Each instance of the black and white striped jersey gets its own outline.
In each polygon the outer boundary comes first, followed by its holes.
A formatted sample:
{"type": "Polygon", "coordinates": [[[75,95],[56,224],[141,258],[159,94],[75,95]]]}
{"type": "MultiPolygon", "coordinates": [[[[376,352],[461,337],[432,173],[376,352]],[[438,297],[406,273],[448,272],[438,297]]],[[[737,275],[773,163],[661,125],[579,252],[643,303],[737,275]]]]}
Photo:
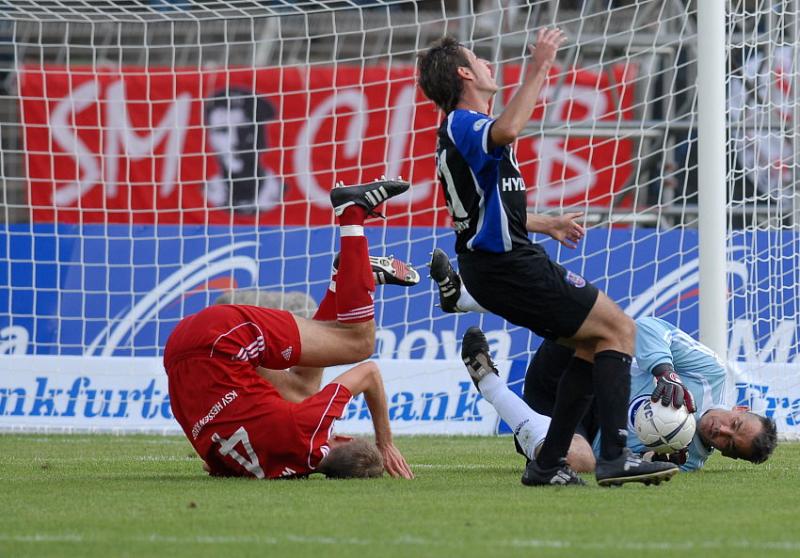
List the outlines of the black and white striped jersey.
{"type": "Polygon", "coordinates": [[[510,252],[515,246],[531,244],[526,227],[527,192],[512,147],[506,146],[489,149],[489,132],[494,120],[489,116],[473,111],[457,109],[450,113],[440,126],[438,133],[437,158],[437,170],[457,237],[456,252],[483,251],[497,253],[510,252]]]}

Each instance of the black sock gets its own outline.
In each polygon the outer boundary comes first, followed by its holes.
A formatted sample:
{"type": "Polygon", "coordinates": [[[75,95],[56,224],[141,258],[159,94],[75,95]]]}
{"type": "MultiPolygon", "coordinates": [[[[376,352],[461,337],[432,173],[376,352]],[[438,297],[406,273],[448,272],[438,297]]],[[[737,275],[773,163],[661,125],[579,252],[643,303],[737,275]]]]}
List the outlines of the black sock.
{"type": "Polygon", "coordinates": [[[582,419],[592,400],[593,380],[592,382],[593,368],[592,363],[573,356],[559,382],[551,422],[546,436],[536,460],[540,468],[549,468],[558,465],[559,460],[566,457],[570,445],[577,426],[582,419]]]}
{"type": "Polygon", "coordinates": [[[618,458],[627,442],[627,416],[630,394],[630,369],[632,357],[626,354],[612,350],[607,350],[596,353],[595,358],[593,378],[599,418],[601,439],[601,457],[606,460],[618,458]]]}

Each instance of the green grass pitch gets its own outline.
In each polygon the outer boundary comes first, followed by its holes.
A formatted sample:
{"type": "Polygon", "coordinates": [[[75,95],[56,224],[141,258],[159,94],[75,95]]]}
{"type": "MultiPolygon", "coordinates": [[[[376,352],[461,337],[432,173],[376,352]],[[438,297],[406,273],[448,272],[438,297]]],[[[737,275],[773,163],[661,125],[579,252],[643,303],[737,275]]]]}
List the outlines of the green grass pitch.
{"type": "Polygon", "coordinates": [[[611,489],[598,488],[591,477],[589,487],[527,488],[519,483],[523,465],[509,437],[400,437],[396,441],[418,477],[413,482],[393,479],[330,481],[321,477],[295,481],[260,481],[244,479],[213,479],[206,476],[187,441],[177,437],[73,435],[1,435],[0,440],[0,556],[192,556],[309,556],[487,557],[500,556],[721,556],[799,556],[800,548],[798,520],[800,444],[782,444],[769,464],[758,466],[714,456],[702,472],[681,475],[657,488],[634,485],[611,489]]]}

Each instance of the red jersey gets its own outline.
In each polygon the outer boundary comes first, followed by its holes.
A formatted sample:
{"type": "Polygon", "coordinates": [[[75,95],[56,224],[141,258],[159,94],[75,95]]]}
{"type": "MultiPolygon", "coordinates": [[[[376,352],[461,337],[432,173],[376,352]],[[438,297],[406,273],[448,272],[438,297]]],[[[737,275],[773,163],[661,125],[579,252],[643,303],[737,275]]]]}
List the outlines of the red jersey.
{"type": "Polygon", "coordinates": [[[286,368],[298,362],[301,345],[294,316],[284,311],[245,306],[222,305],[213,306],[183,320],[168,339],[164,358],[173,413],[197,452],[211,468],[212,474],[274,478],[306,475],[314,471],[328,450],[327,443],[334,420],[342,416],[352,396],[347,388],[338,384],[332,384],[300,403],[292,403],[281,398],[277,390],[256,372],[258,366],[276,369],[286,368]]]}

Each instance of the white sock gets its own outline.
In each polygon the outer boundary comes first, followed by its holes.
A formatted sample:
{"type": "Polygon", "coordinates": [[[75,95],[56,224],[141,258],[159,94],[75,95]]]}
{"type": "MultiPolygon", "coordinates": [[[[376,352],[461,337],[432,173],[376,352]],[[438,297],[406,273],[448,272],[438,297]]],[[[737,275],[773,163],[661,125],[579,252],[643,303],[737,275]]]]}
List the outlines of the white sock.
{"type": "Polygon", "coordinates": [[[488,310],[484,309],[472,296],[466,289],[462,281],[459,298],[456,304],[456,310],[463,312],[471,312],[488,313],[488,310]]]}
{"type": "Polygon", "coordinates": [[[500,417],[510,426],[520,445],[528,458],[533,459],[535,448],[544,441],[551,419],[532,410],[522,399],[509,389],[506,383],[494,374],[488,374],[477,384],[482,395],[497,411],[500,417]]]}

